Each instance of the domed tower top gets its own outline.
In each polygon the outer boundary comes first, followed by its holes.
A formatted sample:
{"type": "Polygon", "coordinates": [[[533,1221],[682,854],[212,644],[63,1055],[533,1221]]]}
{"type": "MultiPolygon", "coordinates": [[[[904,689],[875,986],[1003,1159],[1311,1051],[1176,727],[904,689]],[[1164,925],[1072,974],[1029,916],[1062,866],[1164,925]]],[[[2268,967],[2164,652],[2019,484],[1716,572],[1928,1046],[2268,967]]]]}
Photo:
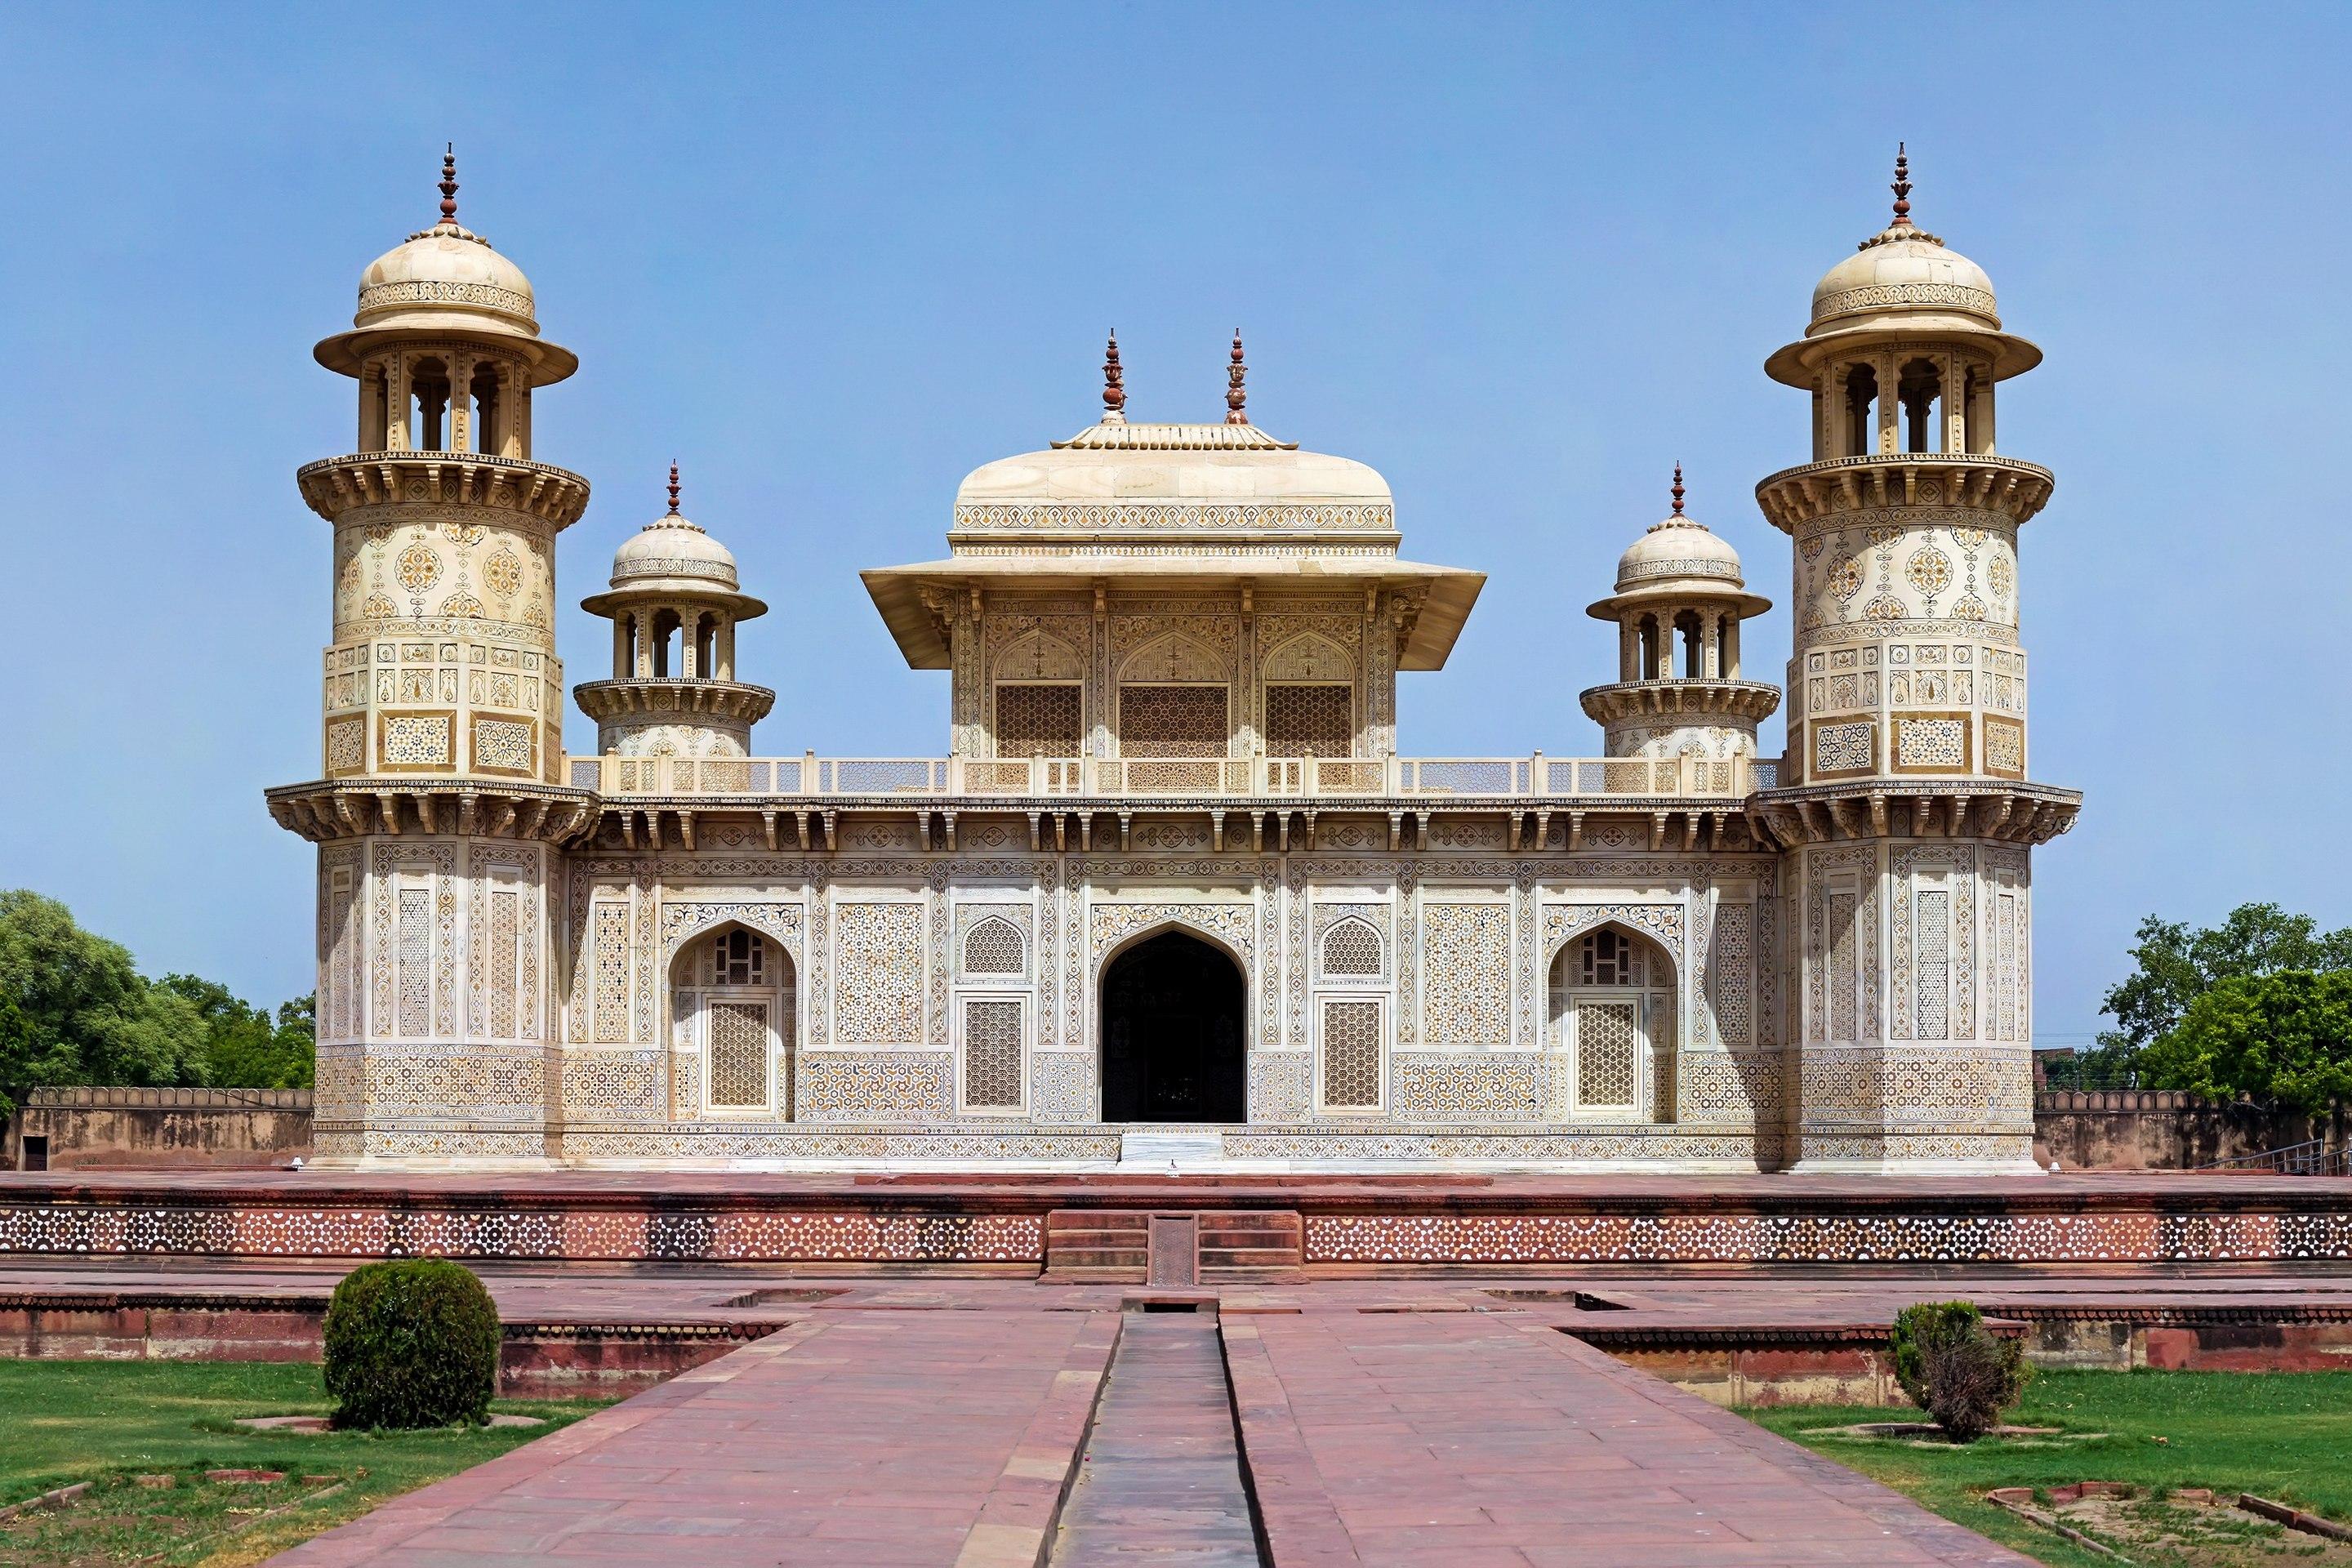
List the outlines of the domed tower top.
{"type": "Polygon", "coordinates": [[[540,337],[532,286],[519,266],[491,247],[487,238],[457,223],[456,163],[453,148],[443,159],[439,220],[373,261],[362,273],[352,330],[324,339],[313,351],[320,363],[341,374],[359,375],[370,347],[396,337],[441,336],[477,342],[498,340],[530,364],[531,384],[545,385],[562,380],[578,369],[577,355],[540,337]]]}
{"type": "Polygon", "coordinates": [[[1966,336],[1990,351],[1991,376],[2000,380],[2032,369],[2042,357],[2038,346],[2003,331],[1992,282],[1983,268],[1911,221],[1907,155],[1898,142],[1892,220],[1885,228],[1858,243],[1856,253],[1829,268],[1813,289],[1810,321],[1803,338],[1779,350],[1767,363],[1767,374],[1786,384],[1810,388],[1821,364],[1843,353],[1899,338],[1966,336]]]}
{"type": "Polygon", "coordinates": [[[766,613],[766,604],[740,591],[735,558],[726,547],[678,511],[678,467],[670,465],[668,510],[624,542],[616,552],[608,591],[584,598],[582,608],[614,621],[613,679],[581,684],[573,691],[583,710],[599,721],[600,750],[608,754],[738,757],[747,754],[750,728],[772,707],[773,692],[735,680],[736,625],[766,613]]]}
{"type": "Polygon", "coordinates": [[[1863,458],[1935,456],[1991,457],[1994,453],[1994,384],[2038,365],[2042,353],[2032,343],[2003,330],[1993,287],[1983,269],[1911,222],[1907,156],[1897,146],[1893,221],[1826,273],[1815,287],[1807,331],[1767,359],[1766,371],[1774,380],[1814,394],[1812,458],[1816,464],[1863,458]]]}
{"type": "Polygon", "coordinates": [[[1746,592],[1740,560],[1734,546],[1684,512],[1685,493],[1680,465],[1675,465],[1671,513],[1652,526],[1620,556],[1612,596],[1588,606],[1588,614],[1601,620],[1619,620],[1628,610],[1668,601],[1729,600],[1742,617],[1761,615],[1770,608],[1769,601],[1746,592]]]}
{"type": "Polygon", "coordinates": [[[1755,725],[1777,708],[1780,695],[1773,687],[1739,679],[1739,630],[1742,620],[1770,609],[1769,601],[1747,592],[1738,554],[1730,544],[1685,514],[1682,469],[1675,466],[1670,514],[1647,530],[1620,558],[1613,595],[1589,605],[1588,614],[1621,626],[1619,680],[1581,693],[1581,706],[1603,726],[1607,756],[1755,756],[1755,725]]]}

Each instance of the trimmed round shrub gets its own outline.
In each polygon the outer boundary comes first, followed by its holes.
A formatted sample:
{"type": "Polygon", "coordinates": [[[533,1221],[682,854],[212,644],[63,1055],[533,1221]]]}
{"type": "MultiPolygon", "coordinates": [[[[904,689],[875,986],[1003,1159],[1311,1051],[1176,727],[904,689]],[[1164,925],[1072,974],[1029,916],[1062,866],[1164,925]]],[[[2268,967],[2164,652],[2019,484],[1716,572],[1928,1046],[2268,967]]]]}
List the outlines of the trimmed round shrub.
{"type": "Polygon", "coordinates": [[[324,1382],[339,1403],[331,1419],[337,1427],[417,1428],[486,1422],[497,1383],[501,1339],[499,1314],[488,1292],[470,1269],[443,1259],[402,1259],[364,1264],[345,1276],[332,1294],[324,1326],[324,1382]]]}
{"type": "Polygon", "coordinates": [[[1985,1329],[1979,1310],[1969,1301],[1915,1304],[1897,1314],[1890,1332],[1893,1370],[1905,1393],[1957,1442],[1972,1442],[1997,1425],[2001,1414],[2019,1400],[2030,1373],[2020,1341],[1992,1334],[1985,1329]]]}

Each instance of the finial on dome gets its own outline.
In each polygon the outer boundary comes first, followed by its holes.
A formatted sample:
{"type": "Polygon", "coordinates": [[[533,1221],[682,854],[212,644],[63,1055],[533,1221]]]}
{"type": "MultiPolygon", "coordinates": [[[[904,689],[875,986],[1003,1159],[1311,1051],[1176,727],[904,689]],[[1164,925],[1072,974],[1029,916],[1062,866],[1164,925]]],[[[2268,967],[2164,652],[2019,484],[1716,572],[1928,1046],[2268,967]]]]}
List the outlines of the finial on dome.
{"type": "Polygon", "coordinates": [[[1236,328],[1230,353],[1229,386],[1226,395],[1228,412],[1224,421],[1229,425],[1246,426],[1250,421],[1244,411],[1245,398],[1244,378],[1246,367],[1240,330],[1236,328]]]}
{"type": "Polygon", "coordinates": [[[1126,396],[1123,387],[1123,375],[1114,328],[1108,336],[1103,370],[1106,379],[1102,397],[1105,407],[1103,423],[1125,423],[1123,410],[1126,396]]]}
{"type": "Polygon", "coordinates": [[[1671,489],[1673,515],[1677,518],[1684,516],[1685,496],[1682,467],[1678,461],[1675,467],[1673,482],[1671,489]]]}
{"type": "Polygon", "coordinates": [[[1895,194],[1895,199],[1893,205],[1893,220],[1895,226],[1910,226],[1910,204],[1908,198],[1912,186],[1907,172],[1907,157],[1904,142],[1898,140],[1898,153],[1895,166],[1895,178],[1890,187],[1895,194]]]}
{"type": "Polygon", "coordinates": [[[454,142],[445,143],[445,154],[439,188],[442,197],[440,205],[440,223],[455,226],[457,210],[456,194],[459,187],[456,175],[456,163],[454,155],[454,142]]]}
{"type": "Polygon", "coordinates": [[[674,459],[669,468],[667,489],[668,496],[668,515],[674,517],[679,515],[679,497],[680,488],[678,465],[674,459]]]}

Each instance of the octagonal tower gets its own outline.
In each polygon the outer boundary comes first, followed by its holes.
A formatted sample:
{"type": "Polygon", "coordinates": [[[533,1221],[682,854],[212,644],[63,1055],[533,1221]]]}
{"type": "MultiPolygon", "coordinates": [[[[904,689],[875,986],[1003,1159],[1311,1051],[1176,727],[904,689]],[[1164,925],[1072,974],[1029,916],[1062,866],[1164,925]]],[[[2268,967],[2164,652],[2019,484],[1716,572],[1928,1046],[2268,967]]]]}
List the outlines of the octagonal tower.
{"type": "Polygon", "coordinates": [[[2029,848],[2072,826],[2080,795],[2027,782],[2027,661],[2020,633],[2019,533],[2052,494],[2051,472],[1994,451],[1996,386],[2040,363],[2041,350],[2005,331],[1986,272],[1911,222],[1906,159],[1897,155],[1893,222],[1820,280],[1805,335],[1770,356],[1767,374],[1811,395],[1813,461],[1768,477],[1757,489],[1765,516],[1793,540],[1793,655],[1787,673],[1789,750],[1777,789],[1753,798],[1750,822],[1785,850],[1800,934],[1792,1089],[1800,1168],[2026,1168],[2032,1142],[2029,848]]]}
{"type": "Polygon", "coordinates": [[[320,342],[314,357],[357,384],[355,450],[307,465],[296,476],[305,501],[333,526],[333,632],[323,657],[322,772],[317,781],[268,793],[277,820],[320,844],[317,1150],[327,1160],[535,1161],[544,1157],[555,983],[551,901],[559,844],[591,824],[592,795],[562,784],[562,673],[553,643],[555,536],[585,509],[586,481],[532,456],[533,394],[573,373],[576,357],[540,337],[531,287],[520,268],[457,221],[455,156],[444,160],[440,217],[363,270],[352,327],[320,342]]]}

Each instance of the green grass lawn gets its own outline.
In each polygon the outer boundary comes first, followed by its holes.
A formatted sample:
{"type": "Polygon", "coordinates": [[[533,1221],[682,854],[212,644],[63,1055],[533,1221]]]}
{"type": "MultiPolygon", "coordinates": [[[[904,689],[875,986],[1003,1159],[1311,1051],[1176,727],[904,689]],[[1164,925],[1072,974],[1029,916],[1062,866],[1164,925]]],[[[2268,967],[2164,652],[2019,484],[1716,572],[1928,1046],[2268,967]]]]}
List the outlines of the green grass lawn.
{"type": "MultiPolygon", "coordinates": [[[[1743,1410],[1748,1417],[1906,1493],[1942,1515],[2061,1568],[2113,1564],[1981,1501],[1982,1492],[1997,1486],[2053,1487],[2085,1479],[2129,1482],[2157,1493],[2176,1487],[2208,1487],[2231,1495],[2248,1490],[2352,1523],[2352,1372],[2297,1373],[2138,1372],[2046,1372],[2036,1375],[2010,1423],[2107,1436],[2066,1441],[1987,1438],[1970,1447],[1921,1447],[1836,1436],[1822,1430],[1862,1422],[1925,1418],[1876,1407],[1788,1406],[1743,1410]]],[[[2235,1563],[2233,1555],[2170,1557],[2136,1551],[2136,1562],[2235,1563]]],[[[2319,1545],[2315,1536],[2285,1536],[2290,1546],[2319,1545]]]]}
{"type": "Polygon", "coordinates": [[[394,1496],[493,1458],[601,1406],[602,1401],[499,1402],[495,1410],[546,1417],[547,1426],[397,1433],[270,1434],[236,1427],[237,1416],[328,1412],[332,1407],[315,1363],[0,1360],[0,1506],[86,1479],[93,1489],[68,1508],[31,1511],[0,1525],[0,1566],[35,1568],[148,1561],[169,1564],[247,1564],[361,1514],[394,1496]],[[280,1469],[289,1479],[271,1486],[240,1486],[205,1481],[204,1472],[218,1468],[280,1469]],[[139,1486],[133,1476],[173,1475],[168,1489],[139,1486]]]}

